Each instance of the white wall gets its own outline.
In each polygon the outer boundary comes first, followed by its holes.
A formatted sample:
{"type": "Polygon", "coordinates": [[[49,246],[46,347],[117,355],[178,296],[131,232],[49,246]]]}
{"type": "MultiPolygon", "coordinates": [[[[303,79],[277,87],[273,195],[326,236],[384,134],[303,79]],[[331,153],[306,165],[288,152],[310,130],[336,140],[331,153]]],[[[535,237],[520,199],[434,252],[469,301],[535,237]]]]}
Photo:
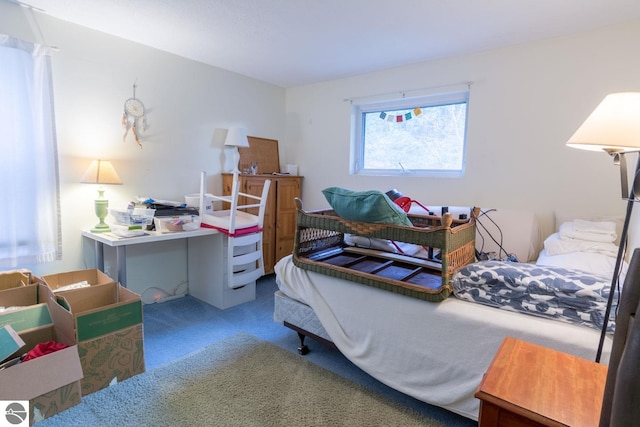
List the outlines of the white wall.
{"type": "MultiPolygon", "coordinates": [[[[640,90],[639,21],[578,35],[404,67],[302,87],[284,89],[47,17],[0,0],[0,32],[61,48],[53,57],[57,128],[60,157],[64,254],[61,262],[28,267],[39,275],[93,267],[91,256],[87,256],[80,233],[96,224],[93,208],[95,188],[78,182],[91,158],[111,159],[125,184],[106,188],[112,206],[121,206],[138,195],[180,200],[184,194],[197,191],[198,170],[218,175],[222,163],[221,140],[212,137],[216,131],[238,125],[245,126],[252,135],[280,140],[280,163],[297,163],[303,179],[303,198],[309,210],[327,206],[320,190],[336,185],[354,189],[395,189],[431,205],[459,205],[534,210],[541,220],[546,235],[552,231],[554,210],[623,215],[626,204],[620,200],[618,171],[606,155],[566,148],[564,143],[608,92],[640,90]],[[455,83],[472,80],[468,137],[467,170],[463,179],[349,176],[350,104],[344,99],[455,83]],[[147,106],[149,130],[143,136],[143,149],[130,140],[123,144],[120,122],[123,101],[131,96],[134,82],[138,82],[136,94],[147,106]]],[[[176,288],[186,273],[162,274],[164,262],[138,255],[136,278],[156,273],[148,282],[170,279],[165,288],[176,288]]],[[[219,177],[210,177],[209,188],[220,188],[219,177]]]]}
{"type": "MultiPolygon", "coordinates": [[[[82,230],[91,229],[97,222],[92,201],[97,195],[96,186],[78,183],[91,159],[101,158],[111,160],[124,185],[106,187],[106,195],[112,207],[122,207],[139,195],[182,201],[185,194],[199,191],[199,172],[205,169],[210,176],[208,189],[221,189],[220,173],[223,159],[221,138],[213,138],[233,126],[244,126],[251,135],[281,140],[284,136],[284,89],[217,68],[212,67],[58,20],[0,0],[0,32],[60,48],[52,55],[61,187],[63,249],[63,261],[27,267],[39,275],[94,267],[92,252],[83,251],[82,230]],[[137,83],[136,97],[143,101],[147,109],[148,131],[141,135],[143,139],[142,149],[131,139],[123,143],[121,121],[124,100],[132,96],[133,83],[137,83]]],[[[176,275],[174,262],[171,269],[163,273],[159,266],[167,264],[166,260],[156,259],[134,263],[147,275],[160,270],[149,282],[172,278],[165,286],[171,288],[186,280],[186,266],[180,266],[176,275]]]]}
{"type": "Polygon", "coordinates": [[[290,161],[300,164],[300,174],[304,175],[303,198],[307,209],[319,209],[328,206],[321,193],[322,188],[336,185],[359,190],[396,188],[404,194],[432,205],[471,205],[521,210],[534,210],[540,218],[545,236],[553,231],[553,214],[554,210],[624,215],[625,203],[621,200],[618,170],[607,155],[567,148],[565,142],[607,93],[640,90],[640,56],[635,54],[640,43],[640,22],[593,32],[459,57],[429,62],[287,90],[286,107],[287,127],[286,140],[290,161]],[[467,165],[465,178],[457,179],[349,176],[350,104],[344,99],[457,83],[472,80],[468,129],[467,165]]]}

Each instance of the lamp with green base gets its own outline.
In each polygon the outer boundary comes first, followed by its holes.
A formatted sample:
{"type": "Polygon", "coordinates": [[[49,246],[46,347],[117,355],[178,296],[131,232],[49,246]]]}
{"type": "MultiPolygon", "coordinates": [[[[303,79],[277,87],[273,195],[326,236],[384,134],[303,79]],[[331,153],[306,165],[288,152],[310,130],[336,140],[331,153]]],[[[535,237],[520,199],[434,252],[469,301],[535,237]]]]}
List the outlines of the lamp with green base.
{"type": "Polygon", "coordinates": [[[95,212],[100,222],[90,231],[94,233],[99,233],[111,231],[109,225],[105,223],[105,219],[108,213],[108,201],[104,196],[104,189],[101,184],[122,184],[120,179],[110,161],[97,160],[93,160],[81,180],[82,183],[100,184],[98,191],[98,197],[95,201],[95,212]]]}

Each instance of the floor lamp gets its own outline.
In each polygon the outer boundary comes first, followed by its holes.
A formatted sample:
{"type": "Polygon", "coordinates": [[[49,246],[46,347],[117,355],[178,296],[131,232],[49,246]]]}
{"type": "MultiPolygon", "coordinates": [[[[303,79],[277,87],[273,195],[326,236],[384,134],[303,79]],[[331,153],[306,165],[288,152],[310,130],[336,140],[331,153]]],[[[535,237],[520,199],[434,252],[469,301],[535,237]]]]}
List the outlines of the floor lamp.
{"type": "Polygon", "coordinates": [[[569,147],[598,151],[604,151],[613,156],[614,162],[620,166],[620,173],[622,198],[628,202],[614,271],[612,279],[598,348],[595,361],[599,363],[602,352],[613,301],[615,290],[619,280],[619,275],[625,252],[629,225],[634,202],[639,201],[636,196],[640,196],[640,182],[638,175],[640,171],[640,154],[638,157],[631,188],[629,190],[626,163],[626,153],[640,152],[640,93],[630,92],[608,94],[567,142],[569,147]]]}

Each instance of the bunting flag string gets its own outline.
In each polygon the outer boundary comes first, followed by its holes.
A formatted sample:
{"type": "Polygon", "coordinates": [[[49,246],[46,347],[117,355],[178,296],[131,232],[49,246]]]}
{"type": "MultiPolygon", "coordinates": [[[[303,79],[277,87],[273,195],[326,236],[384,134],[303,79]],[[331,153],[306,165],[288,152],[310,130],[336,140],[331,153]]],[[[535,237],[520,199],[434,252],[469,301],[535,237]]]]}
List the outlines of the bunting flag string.
{"type": "Polygon", "coordinates": [[[417,106],[413,111],[398,115],[394,114],[390,114],[383,112],[380,113],[379,118],[386,121],[391,122],[395,122],[399,123],[402,122],[407,121],[422,114],[422,110],[417,106]]]}

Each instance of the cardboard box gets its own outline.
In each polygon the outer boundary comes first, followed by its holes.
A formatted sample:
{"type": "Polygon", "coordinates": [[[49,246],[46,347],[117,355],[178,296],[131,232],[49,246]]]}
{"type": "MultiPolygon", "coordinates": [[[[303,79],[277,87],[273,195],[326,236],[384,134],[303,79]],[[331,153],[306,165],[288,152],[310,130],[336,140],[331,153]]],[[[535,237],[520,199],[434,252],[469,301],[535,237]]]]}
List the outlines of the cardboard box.
{"type": "Polygon", "coordinates": [[[2,369],[5,359],[10,358],[13,354],[18,352],[26,344],[13,328],[8,324],[0,328],[0,369],[2,369]]]}
{"type": "Polygon", "coordinates": [[[0,272],[0,290],[9,289],[24,286],[29,284],[33,284],[41,282],[42,280],[33,275],[29,270],[23,269],[16,270],[4,271],[0,272]]]}
{"type": "Polygon", "coordinates": [[[82,387],[82,395],[85,396],[108,386],[115,382],[120,382],[141,373],[145,372],[143,341],[143,324],[138,324],[97,338],[79,343],[79,351],[84,377],[81,383],[82,387]]]}
{"type": "Polygon", "coordinates": [[[32,301],[37,304],[0,314],[0,322],[11,325],[26,344],[16,354],[20,355],[29,351],[38,343],[52,341],[66,344],[70,347],[25,362],[21,362],[0,370],[0,400],[19,401],[29,401],[29,423],[34,423],[80,403],[81,399],[81,379],[83,375],[73,330],[54,320],[65,310],[53,300],[53,295],[46,285],[39,284],[11,290],[0,291],[0,300],[10,298],[15,301],[21,298],[23,302],[32,301]]]}
{"type": "MultiPolygon", "coordinates": [[[[48,302],[53,295],[50,289],[44,284],[37,284],[8,289],[0,291],[0,306],[14,308],[6,311],[0,312],[0,327],[10,325],[19,335],[24,342],[28,350],[49,336],[48,329],[53,323],[48,302]]],[[[14,357],[18,354],[14,353],[9,357],[14,357]]]]}
{"type": "Polygon", "coordinates": [[[81,284],[85,282],[90,286],[94,286],[113,283],[116,281],[98,269],[88,269],[43,276],[42,279],[54,292],[62,292],[64,287],[68,287],[74,285],[81,284]]]}
{"type": "Polygon", "coordinates": [[[115,283],[102,286],[94,286],[68,291],[57,296],[58,303],[65,309],[66,315],[63,321],[67,326],[75,330],[84,377],[82,381],[82,394],[86,395],[109,386],[115,379],[119,382],[145,371],[143,340],[143,323],[142,304],[140,296],[115,283]]]}
{"type": "MultiPolygon", "coordinates": [[[[29,400],[30,426],[38,421],[56,414],[81,402],[81,385],[80,380],[83,375],[76,344],[66,348],[29,361],[20,363],[0,371],[0,400],[29,400]]],[[[52,325],[49,329],[49,340],[60,341],[52,325]]]]}

